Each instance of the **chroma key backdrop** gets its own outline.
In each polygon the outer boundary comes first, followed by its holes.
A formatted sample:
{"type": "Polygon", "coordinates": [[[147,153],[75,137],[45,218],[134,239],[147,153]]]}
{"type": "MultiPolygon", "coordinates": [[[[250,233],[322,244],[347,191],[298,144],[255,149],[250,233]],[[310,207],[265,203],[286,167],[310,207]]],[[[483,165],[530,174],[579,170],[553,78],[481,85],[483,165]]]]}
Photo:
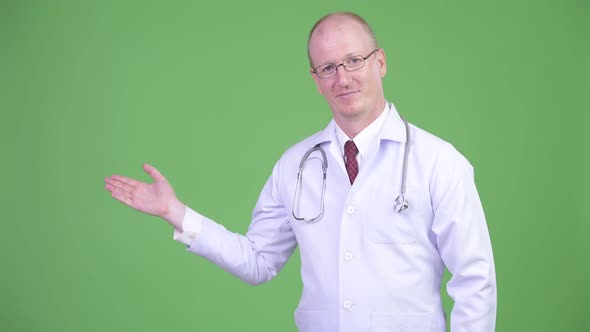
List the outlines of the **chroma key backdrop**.
{"type": "MultiPolygon", "coordinates": [[[[588,331],[590,316],[585,312],[590,292],[590,212],[589,151],[590,9],[587,1],[565,0],[433,1],[310,0],[292,1],[145,1],[1,0],[0,5],[0,133],[1,137],[0,332],[83,331],[296,331],[293,316],[301,291],[298,250],[275,280],[253,288],[190,252],[172,238],[172,229],[164,221],[138,213],[109,197],[102,179],[116,173],[148,181],[141,163],[152,163],[166,175],[182,201],[235,232],[246,232],[258,194],[283,150],[326,126],[332,115],[313,83],[306,54],[307,35],[314,22],[329,11],[354,11],[368,20],[387,55],[388,73],[384,80],[386,98],[412,123],[452,143],[472,162],[494,249],[498,290],[497,332],[588,331]]],[[[442,284],[447,315],[453,303],[442,284]]]]}

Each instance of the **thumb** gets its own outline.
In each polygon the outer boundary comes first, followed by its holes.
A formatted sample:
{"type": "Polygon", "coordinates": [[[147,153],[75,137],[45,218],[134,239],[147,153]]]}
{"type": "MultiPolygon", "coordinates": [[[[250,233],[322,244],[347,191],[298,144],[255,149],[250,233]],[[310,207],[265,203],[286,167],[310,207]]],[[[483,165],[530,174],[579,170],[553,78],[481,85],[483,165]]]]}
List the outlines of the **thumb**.
{"type": "Polygon", "coordinates": [[[157,169],[150,165],[146,163],[144,163],[143,167],[146,173],[148,173],[153,180],[157,182],[166,181],[166,179],[157,169]]]}

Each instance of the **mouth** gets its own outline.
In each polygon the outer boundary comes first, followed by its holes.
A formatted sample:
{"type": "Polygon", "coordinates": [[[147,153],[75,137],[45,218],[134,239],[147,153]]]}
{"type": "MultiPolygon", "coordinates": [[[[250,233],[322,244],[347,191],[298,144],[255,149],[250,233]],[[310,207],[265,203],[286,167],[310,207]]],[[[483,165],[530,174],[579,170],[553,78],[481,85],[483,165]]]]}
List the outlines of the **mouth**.
{"type": "Polygon", "coordinates": [[[356,91],[348,91],[337,94],[336,97],[346,97],[357,93],[361,91],[358,90],[354,90],[356,91]]]}

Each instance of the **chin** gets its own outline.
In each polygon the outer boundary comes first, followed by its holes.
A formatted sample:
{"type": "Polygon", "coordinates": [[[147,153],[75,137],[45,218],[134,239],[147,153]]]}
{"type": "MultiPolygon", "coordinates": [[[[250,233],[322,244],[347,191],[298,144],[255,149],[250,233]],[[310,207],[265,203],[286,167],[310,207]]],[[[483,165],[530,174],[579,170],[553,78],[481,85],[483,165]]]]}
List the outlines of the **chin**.
{"type": "Polygon", "coordinates": [[[338,110],[338,114],[342,117],[348,119],[353,119],[358,117],[363,114],[363,110],[359,108],[347,107],[345,108],[341,108],[338,110]]]}
{"type": "Polygon", "coordinates": [[[358,115],[362,112],[363,108],[361,103],[357,102],[354,102],[350,103],[339,103],[338,107],[337,108],[339,113],[347,117],[353,117],[358,115]]]}

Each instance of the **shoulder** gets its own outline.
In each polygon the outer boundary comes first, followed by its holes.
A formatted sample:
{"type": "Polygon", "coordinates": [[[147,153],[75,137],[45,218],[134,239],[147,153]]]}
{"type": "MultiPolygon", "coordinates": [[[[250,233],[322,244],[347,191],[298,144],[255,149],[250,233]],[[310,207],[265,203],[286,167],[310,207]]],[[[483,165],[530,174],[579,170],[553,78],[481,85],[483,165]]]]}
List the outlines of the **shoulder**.
{"type": "Polygon", "coordinates": [[[300,163],[306,153],[320,142],[325,141],[326,130],[330,128],[325,128],[303,139],[287,148],[276,162],[273,168],[273,175],[276,177],[281,177],[295,172],[295,175],[299,169],[300,163]]]}
{"type": "Polygon", "coordinates": [[[414,148],[425,154],[429,155],[434,164],[433,166],[438,169],[449,170],[455,167],[465,168],[470,169],[472,166],[463,154],[457,150],[453,144],[423,129],[412,124],[410,124],[411,140],[411,148],[414,148]]]}
{"type": "Polygon", "coordinates": [[[293,158],[300,158],[309,150],[322,141],[321,136],[325,135],[325,131],[328,129],[323,129],[304,139],[294,144],[285,150],[280,159],[281,160],[286,160],[284,159],[290,160],[293,158]]]}

